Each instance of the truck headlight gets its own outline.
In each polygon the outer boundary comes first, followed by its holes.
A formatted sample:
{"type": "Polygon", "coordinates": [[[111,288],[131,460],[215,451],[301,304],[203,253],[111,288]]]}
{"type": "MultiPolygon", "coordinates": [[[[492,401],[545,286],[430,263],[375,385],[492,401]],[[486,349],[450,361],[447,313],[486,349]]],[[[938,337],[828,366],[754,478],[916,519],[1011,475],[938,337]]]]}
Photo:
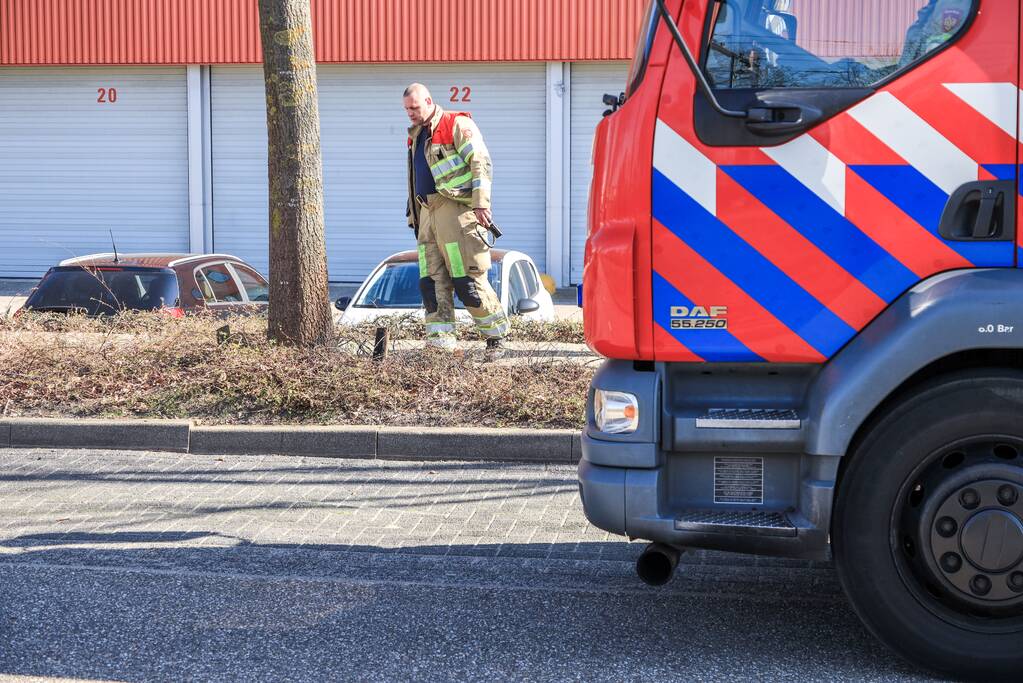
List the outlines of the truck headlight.
{"type": "Polygon", "coordinates": [[[639,409],[637,397],[629,393],[596,389],[594,396],[594,418],[596,425],[600,431],[611,434],[618,434],[635,432],[639,424],[639,409]]]}

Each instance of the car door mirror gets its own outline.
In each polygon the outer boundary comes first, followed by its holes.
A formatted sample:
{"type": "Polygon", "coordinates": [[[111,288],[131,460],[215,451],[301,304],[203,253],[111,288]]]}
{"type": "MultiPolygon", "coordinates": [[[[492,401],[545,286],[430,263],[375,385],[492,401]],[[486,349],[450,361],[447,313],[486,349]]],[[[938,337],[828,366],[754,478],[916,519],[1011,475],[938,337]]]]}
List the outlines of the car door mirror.
{"type": "Polygon", "coordinates": [[[337,299],[334,304],[335,308],[340,311],[345,311],[351,302],[351,297],[346,296],[342,296],[337,299]]]}
{"type": "Polygon", "coordinates": [[[540,310],[540,304],[532,298],[523,298],[518,301],[515,311],[518,315],[528,314],[540,310]]]}

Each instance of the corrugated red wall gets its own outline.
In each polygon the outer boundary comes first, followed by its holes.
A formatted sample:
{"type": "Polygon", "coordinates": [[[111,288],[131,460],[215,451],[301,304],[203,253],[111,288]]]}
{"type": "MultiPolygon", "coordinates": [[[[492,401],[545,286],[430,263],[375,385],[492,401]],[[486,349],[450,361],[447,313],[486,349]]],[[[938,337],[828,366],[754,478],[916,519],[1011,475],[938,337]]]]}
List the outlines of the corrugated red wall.
{"type": "MultiPolygon", "coordinates": [[[[312,0],[315,49],[319,62],[558,61],[626,59],[631,57],[645,0],[312,0]]],[[[260,61],[257,0],[0,0],[0,65],[85,64],[201,64],[256,63],[260,61]]]]}

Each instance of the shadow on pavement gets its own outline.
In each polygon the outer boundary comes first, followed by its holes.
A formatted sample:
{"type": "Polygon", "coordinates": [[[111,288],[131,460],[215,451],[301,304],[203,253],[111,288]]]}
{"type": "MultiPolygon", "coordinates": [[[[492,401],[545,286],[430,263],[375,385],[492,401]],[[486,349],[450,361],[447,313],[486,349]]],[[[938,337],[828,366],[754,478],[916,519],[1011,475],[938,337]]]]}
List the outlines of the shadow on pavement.
{"type": "Polygon", "coordinates": [[[618,680],[656,677],[665,680],[927,680],[886,653],[861,626],[843,600],[829,565],[701,552],[685,555],[678,576],[662,590],[641,585],[631,568],[641,545],[618,542],[531,544],[424,545],[395,548],[353,544],[259,544],[225,535],[200,531],[30,534],[0,543],[0,674],[128,680],[481,680],[618,680]]]}
{"type": "MultiPolygon", "coordinates": [[[[456,474],[471,470],[475,475],[471,483],[475,486],[483,485],[503,493],[509,487],[536,489],[576,489],[578,484],[574,466],[561,464],[567,475],[563,478],[552,478],[547,473],[542,484],[539,479],[529,478],[520,481],[484,476],[488,472],[501,473],[514,466],[529,466],[531,463],[476,462],[415,462],[413,470],[404,476],[395,474],[395,469],[403,461],[387,461],[383,464],[366,464],[380,461],[318,458],[316,465],[304,465],[248,467],[242,470],[219,468],[199,468],[194,466],[194,456],[181,455],[188,464],[179,471],[125,468],[114,471],[84,471],[72,469],[35,473],[0,472],[0,483],[27,484],[41,482],[80,484],[84,482],[171,484],[219,483],[246,484],[265,483],[267,474],[280,478],[293,477],[288,483],[302,488],[342,484],[349,486],[366,485],[379,485],[391,488],[406,485],[428,485],[435,486],[465,484],[456,474]]],[[[246,456],[230,456],[237,460],[246,456]]]]}

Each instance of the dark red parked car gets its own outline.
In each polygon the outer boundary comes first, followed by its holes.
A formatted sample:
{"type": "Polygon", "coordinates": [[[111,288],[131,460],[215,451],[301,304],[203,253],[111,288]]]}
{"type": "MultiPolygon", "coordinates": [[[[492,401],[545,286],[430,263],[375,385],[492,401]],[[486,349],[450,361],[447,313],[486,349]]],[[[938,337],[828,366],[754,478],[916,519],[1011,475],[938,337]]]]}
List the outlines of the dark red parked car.
{"type": "Polygon", "coordinates": [[[24,306],[25,310],[53,312],[79,312],[89,315],[106,315],[125,310],[163,310],[176,317],[198,309],[220,311],[246,310],[266,306],[268,301],[268,283],[258,271],[237,257],[224,254],[111,254],[85,256],[64,261],[47,272],[29,296],[24,306]]]}

